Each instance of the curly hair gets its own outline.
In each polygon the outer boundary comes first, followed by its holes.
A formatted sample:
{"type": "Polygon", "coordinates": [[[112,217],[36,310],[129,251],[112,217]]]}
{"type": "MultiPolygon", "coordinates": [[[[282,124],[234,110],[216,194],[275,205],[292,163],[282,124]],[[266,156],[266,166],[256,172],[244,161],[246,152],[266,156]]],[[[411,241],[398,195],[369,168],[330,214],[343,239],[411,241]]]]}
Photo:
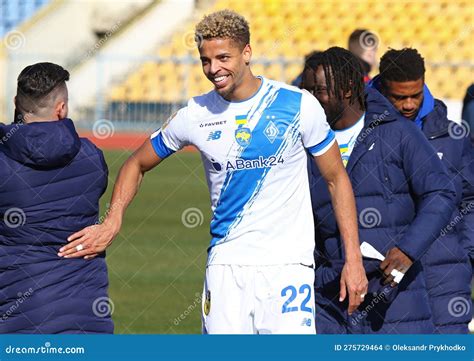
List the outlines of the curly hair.
{"type": "Polygon", "coordinates": [[[216,38],[230,39],[234,41],[243,49],[250,41],[250,32],[248,23],[244,17],[233,11],[229,9],[218,11],[205,16],[195,27],[195,39],[199,47],[201,41],[204,40],[216,38]]]}
{"type": "Polygon", "coordinates": [[[412,48],[404,48],[400,50],[391,49],[384,54],[381,59],[379,68],[381,81],[383,85],[387,81],[403,82],[410,81],[415,81],[421,78],[424,78],[425,71],[424,60],[417,50],[412,48]]]}

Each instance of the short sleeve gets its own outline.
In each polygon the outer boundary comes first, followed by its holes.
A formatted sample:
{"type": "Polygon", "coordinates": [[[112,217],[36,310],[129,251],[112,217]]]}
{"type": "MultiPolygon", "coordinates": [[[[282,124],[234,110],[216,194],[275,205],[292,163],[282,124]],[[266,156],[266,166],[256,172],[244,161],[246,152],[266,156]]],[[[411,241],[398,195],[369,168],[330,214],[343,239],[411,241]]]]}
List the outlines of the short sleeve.
{"type": "Polygon", "coordinates": [[[301,126],[301,134],[304,147],[314,156],[322,155],[332,146],[335,141],[335,135],[327,122],[325,112],[317,99],[307,91],[303,90],[301,105],[300,122],[301,126]]]}
{"type": "Polygon", "coordinates": [[[170,117],[163,125],[160,129],[153,133],[150,137],[152,145],[157,155],[162,159],[164,159],[188,144],[188,136],[187,132],[188,126],[187,112],[188,108],[186,107],[181,109],[170,117]]]}

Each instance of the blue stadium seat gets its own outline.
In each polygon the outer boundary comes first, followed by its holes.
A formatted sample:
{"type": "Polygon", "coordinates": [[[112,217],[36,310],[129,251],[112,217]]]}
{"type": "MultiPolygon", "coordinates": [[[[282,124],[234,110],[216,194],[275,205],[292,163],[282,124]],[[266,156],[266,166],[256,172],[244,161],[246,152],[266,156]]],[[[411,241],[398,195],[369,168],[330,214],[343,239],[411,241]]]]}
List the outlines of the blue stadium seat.
{"type": "Polygon", "coordinates": [[[33,16],[39,9],[51,0],[0,0],[0,37],[2,37],[8,32],[17,27],[23,22],[27,20],[33,16]]]}

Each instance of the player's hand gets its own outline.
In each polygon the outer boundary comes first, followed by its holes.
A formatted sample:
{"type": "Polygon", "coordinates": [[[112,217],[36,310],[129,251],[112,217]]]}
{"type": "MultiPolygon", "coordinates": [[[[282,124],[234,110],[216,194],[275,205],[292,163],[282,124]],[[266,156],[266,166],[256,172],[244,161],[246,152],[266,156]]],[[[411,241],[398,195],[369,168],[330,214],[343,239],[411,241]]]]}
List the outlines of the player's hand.
{"type": "Polygon", "coordinates": [[[384,261],[381,262],[380,267],[383,272],[385,278],[384,283],[385,285],[390,283],[393,288],[398,284],[394,280],[394,276],[390,273],[395,269],[404,274],[406,273],[413,263],[411,259],[396,246],[388,251],[384,261]]]}
{"type": "Polygon", "coordinates": [[[340,296],[339,301],[343,302],[349,294],[349,304],[348,311],[349,315],[353,313],[363,301],[368,289],[368,282],[365,271],[361,261],[345,262],[342,272],[340,283],[340,296]]]}
{"type": "Polygon", "coordinates": [[[94,258],[100,253],[104,251],[112,242],[119,230],[106,223],[87,227],[78,232],[75,233],[68,237],[68,244],[62,247],[59,251],[58,256],[66,258],[76,258],[83,257],[86,259],[94,258]]]}

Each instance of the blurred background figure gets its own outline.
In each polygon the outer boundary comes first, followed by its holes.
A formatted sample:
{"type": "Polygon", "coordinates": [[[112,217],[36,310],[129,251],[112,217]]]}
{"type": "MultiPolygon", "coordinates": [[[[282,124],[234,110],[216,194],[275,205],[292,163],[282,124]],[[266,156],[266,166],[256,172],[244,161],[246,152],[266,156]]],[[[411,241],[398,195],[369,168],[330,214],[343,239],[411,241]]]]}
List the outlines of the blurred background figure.
{"type": "Polygon", "coordinates": [[[364,82],[367,83],[370,79],[369,73],[376,67],[377,59],[377,52],[379,44],[379,39],[377,35],[373,32],[369,30],[365,29],[355,29],[350,35],[348,41],[348,50],[358,57],[360,59],[364,73],[364,82]]]}
{"type": "Polygon", "coordinates": [[[309,59],[315,55],[322,52],[321,51],[317,50],[316,50],[313,51],[305,55],[303,67],[301,72],[291,83],[291,85],[299,87],[301,87],[302,83],[302,79],[304,71],[305,68],[308,60],[309,59]]]}

